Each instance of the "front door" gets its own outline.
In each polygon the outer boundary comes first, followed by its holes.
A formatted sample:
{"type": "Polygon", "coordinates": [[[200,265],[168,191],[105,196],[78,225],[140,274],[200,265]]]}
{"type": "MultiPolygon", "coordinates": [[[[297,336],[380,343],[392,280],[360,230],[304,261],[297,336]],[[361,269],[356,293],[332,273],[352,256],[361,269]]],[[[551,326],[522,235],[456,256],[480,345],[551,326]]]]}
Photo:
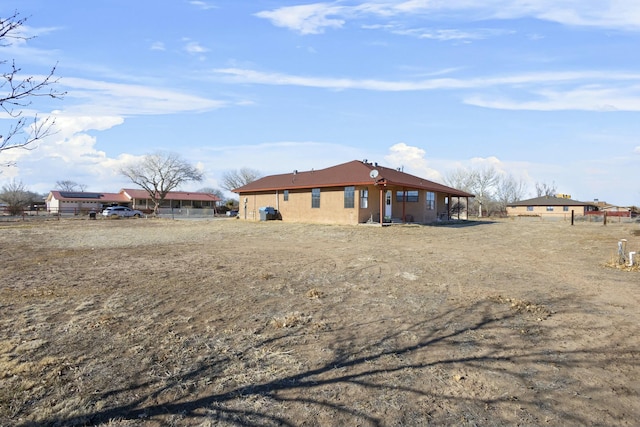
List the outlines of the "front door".
{"type": "Polygon", "coordinates": [[[385,200],[385,212],[384,214],[385,218],[391,218],[392,216],[392,193],[391,189],[386,191],[385,200]]]}

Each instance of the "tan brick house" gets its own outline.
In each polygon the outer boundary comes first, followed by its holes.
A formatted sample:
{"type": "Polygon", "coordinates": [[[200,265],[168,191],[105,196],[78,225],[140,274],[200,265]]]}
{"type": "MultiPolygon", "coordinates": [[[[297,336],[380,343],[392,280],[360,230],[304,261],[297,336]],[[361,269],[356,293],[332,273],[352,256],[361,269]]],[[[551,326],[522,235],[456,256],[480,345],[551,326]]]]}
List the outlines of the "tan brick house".
{"type": "Polygon", "coordinates": [[[593,211],[597,211],[598,207],[595,203],[578,201],[565,197],[545,196],[520,201],[507,205],[507,215],[510,217],[521,217],[534,216],[544,218],[548,218],[567,219],[571,217],[573,211],[574,216],[583,216],[593,211]]]}
{"type": "MultiPolygon", "coordinates": [[[[300,171],[264,177],[234,190],[240,196],[239,215],[240,219],[253,220],[265,219],[260,215],[261,208],[270,207],[277,211],[277,217],[283,221],[338,224],[409,222],[428,223],[451,218],[451,205],[466,198],[465,207],[474,195],[394,169],[363,161],[354,161],[319,170],[300,171]]],[[[466,212],[455,214],[465,219],[466,212]]]]}

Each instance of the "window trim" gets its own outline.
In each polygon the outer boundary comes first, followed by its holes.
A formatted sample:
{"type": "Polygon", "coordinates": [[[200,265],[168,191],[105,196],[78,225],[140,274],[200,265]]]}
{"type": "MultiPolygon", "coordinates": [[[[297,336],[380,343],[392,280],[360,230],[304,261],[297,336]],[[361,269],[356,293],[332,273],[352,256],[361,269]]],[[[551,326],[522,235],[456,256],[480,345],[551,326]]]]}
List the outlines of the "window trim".
{"type": "Polygon", "coordinates": [[[367,188],[360,190],[360,208],[364,209],[368,209],[368,200],[369,192],[367,188]]]}

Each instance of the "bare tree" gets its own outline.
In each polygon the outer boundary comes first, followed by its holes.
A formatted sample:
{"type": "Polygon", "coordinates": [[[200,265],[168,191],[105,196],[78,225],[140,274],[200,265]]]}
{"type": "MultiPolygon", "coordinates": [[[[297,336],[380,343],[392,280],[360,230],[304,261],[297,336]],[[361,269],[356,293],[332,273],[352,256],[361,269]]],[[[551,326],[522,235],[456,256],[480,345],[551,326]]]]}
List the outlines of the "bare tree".
{"type": "Polygon", "coordinates": [[[537,197],[550,196],[555,196],[557,192],[557,190],[555,182],[552,182],[552,184],[542,183],[536,182],[535,186],[536,190],[537,197]]]}
{"type": "Polygon", "coordinates": [[[13,180],[2,188],[2,193],[0,193],[0,198],[7,206],[8,211],[10,215],[19,215],[31,204],[41,199],[41,196],[35,193],[28,191],[22,182],[13,180]]]}
{"type": "Polygon", "coordinates": [[[203,178],[203,173],[194,167],[174,153],[159,153],[145,155],[142,160],[121,169],[121,173],[128,178],[135,184],[147,191],[154,205],[153,212],[157,216],[159,206],[160,206],[169,192],[177,188],[182,184],[189,181],[193,181],[200,182],[203,178]]]}
{"type": "Polygon", "coordinates": [[[452,187],[475,194],[474,202],[478,205],[478,216],[482,218],[483,206],[488,209],[490,204],[493,200],[493,194],[499,179],[497,171],[492,167],[475,169],[468,169],[460,168],[452,172],[445,177],[445,183],[452,187]]]}
{"type": "Polygon", "coordinates": [[[199,188],[198,192],[211,194],[217,197],[221,200],[225,199],[224,198],[224,194],[221,190],[210,187],[205,187],[200,189],[199,188]]]}
{"type": "Polygon", "coordinates": [[[232,191],[247,184],[256,180],[262,177],[262,173],[257,170],[245,167],[238,170],[235,170],[224,173],[222,179],[222,188],[228,191],[232,191]]]}
{"type": "Polygon", "coordinates": [[[220,213],[220,206],[224,205],[224,195],[222,191],[221,190],[210,187],[205,187],[200,189],[199,188],[198,192],[207,193],[217,197],[219,200],[219,202],[216,202],[215,209],[216,213],[220,213]]]}
{"type": "Polygon", "coordinates": [[[447,174],[444,177],[445,184],[453,188],[468,192],[471,192],[473,183],[472,185],[473,176],[471,172],[466,169],[462,168],[458,168],[458,169],[451,171],[447,174]]]}
{"type": "Polygon", "coordinates": [[[476,199],[479,203],[478,216],[482,218],[482,207],[484,203],[488,211],[489,208],[489,203],[493,197],[493,193],[498,182],[499,178],[494,167],[487,167],[473,171],[473,184],[471,188],[473,193],[476,195],[476,199]]]}
{"type": "Polygon", "coordinates": [[[500,208],[501,212],[506,212],[506,207],[508,204],[516,202],[520,200],[525,196],[527,189],[526,184],[524,180],[515,178],[513,175],[509,174],[499,178],[496,187],[495,196],[500,208]]]}
{"type": "MultiPolygon", "coordinates": [[[[22,69],[17,66],[14,60],[0,60],[0,107],[15,121],[4,134],[0,135],[0,152],[14,148],[26,148],[35,141],[40,140],[53,133],[52,129],[55,119],[50,116],[40,120],[36,114],[31,120],[23,115],[23,109],[31,105],[34,98],[41,97],[46,97],[58,99],[62,98],[65,94],[52,88],[59,80],[54,75],[56,69],[55,65],[45,77],[37,78],[33,76],[22,77],[22,69]]],[[[18,12],[14,12],[9,18],[0,18],[0,46],[10,45],[12,40],[27,40],[31,38],[21,34],[20,29],[26,22],[26,18],[21,18],[18,12]]]]}
{"type": "Polygon", "coordinates": [[[77,191],[84,192],[87,186],[83,184],[80,184],[74,181],[70,180],[62,180],[60,181],[56,181],[56,189],[60,191],[64,191],[73,192],[77,191]]]}

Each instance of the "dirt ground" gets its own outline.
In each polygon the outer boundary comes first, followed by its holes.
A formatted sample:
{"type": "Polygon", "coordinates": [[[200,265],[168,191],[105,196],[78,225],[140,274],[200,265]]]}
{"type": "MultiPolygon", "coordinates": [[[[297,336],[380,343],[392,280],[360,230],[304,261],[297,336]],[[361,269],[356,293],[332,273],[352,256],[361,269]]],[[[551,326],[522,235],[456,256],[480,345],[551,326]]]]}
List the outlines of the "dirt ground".
{"type": "Polygon", "coordinates": [[[467,225],[370,227],[290,224],[275,221],[249,223],[238,220],[178,221],[154,219],[78,220],[0,223],[0,425],[200,426],[263,425],[303,426],[510,425],[637,425],[640,421],[640,271],[612,265],[620,239],[627,239],[627,249],[640,251],[640,223],[577,223],[518,220],[475,222],[467,225]]]}

